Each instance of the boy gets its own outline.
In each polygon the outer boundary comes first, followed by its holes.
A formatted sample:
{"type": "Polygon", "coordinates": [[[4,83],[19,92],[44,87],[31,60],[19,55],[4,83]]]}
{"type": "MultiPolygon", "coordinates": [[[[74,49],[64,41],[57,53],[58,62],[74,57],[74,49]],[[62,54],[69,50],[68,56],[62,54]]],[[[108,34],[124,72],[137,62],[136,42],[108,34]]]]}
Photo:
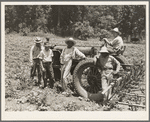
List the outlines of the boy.
{"type": "Polygon", "coordinates": [[[45,42],[44,44],[44,48],[40,53],[39,57],[41,60],[41,67],[43,72],[42,74],[44,82],[44,86],[41,85],[39,86],[43,88],[46,87],[46,85],[50,86],[52,88],[54,84],[54,76],[52,64],[53,51],[48,47],[50,46],[48,42],[45,42]]]}
{"type": "MultiPolygon", "coordinates": [[[[117,74],[118,73],[120,69],[120,65],[119,61],[114,58],[113,56],[109,55],[109,53],[106,47],[104,47],[106,46],[102,47],[100,51],[99,50],[100,54],[95,56],[94,59],[94,63],[95,61],[96,66],[100,68],[102,72],[101,73],[101,77],[102,89],[103,91],[109,86],[110,82],[113,78],[113,74],[117,74]],[[115,71],[113,70],[116,63],[117,66],[115,71]]],[[[104,97],[104,101],[108,99],[109,99],[109,98],[111,95],[111,89],[109,93],[109,91],[105,93],[104,97]]]]}
{"type": "Polygon", "coordinates": [[[42,40],[38,37],[37,36],[34,40],[34,42],[35,44],[31,47],[30,54],[31,70],[31,74],[30,77],[35,80],[32,81],[35,81],[36,80],[34,76],[36,76],[36,71],[37,69],[38,77],[38,81],[37,85],[39,85],[41,81],[41,77],[40,62],[39,55],[43,47],[41,46],[42,40]]]}
{"type": "Polygon", "coordinates": [[[64,92],[63,92],[64,94],[68,92],[66,92],[67,88],[67,83],[68,83],[67,79],[70,73],[71,68],[72,64],[72,59],[73,59],[77,56],[79,56],[81,58],[86,58],[84,54],[81,52],[75,47],[74,46],[76,43],[73,38],[68,38],[70,39],[65,40],[65,42],[67,45],[67,47],[63,49],[61,54],[60,59],[61,64],[63,64],[61,72],[61,79],[62,87],[64,92]]]}

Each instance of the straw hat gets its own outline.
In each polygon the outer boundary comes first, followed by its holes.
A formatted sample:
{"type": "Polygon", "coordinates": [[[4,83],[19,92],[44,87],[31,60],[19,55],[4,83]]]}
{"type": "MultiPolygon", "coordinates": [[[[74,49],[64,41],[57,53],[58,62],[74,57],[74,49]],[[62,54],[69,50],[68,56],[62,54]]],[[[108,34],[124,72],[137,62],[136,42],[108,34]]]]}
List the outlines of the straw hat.
{"type": "Polygon", "coordinates": [[[121,33],[118,28],[115,28],[110,31],[115,32],[119,34],[120,36],[121,33]]]}
{"type": "Polygon", "coordinates": [[[72,42],[74,46],[76,44],[75,40],[72,38],[70,38],[64,41],[66,42],[64,43],[68,44],[68,42],[72,42]]]}
{"type": "Polygon", "coordinates": [[[107,49],[108,48],[104,46],[104,48],[103,46],[99,52],[102,53],[109,53],[107,49]]]}
{"type": "Polygon", "coordinates": [[[47,42],[45,42],[44,45],[45,47],[49,47],[51,45],[47,42]]]}
{"type": "Polygon", "coordinates": [[[43,41],[39,38],[41,37],[37,37],[34,39],[34,43],[41,43],[43,41]]]}

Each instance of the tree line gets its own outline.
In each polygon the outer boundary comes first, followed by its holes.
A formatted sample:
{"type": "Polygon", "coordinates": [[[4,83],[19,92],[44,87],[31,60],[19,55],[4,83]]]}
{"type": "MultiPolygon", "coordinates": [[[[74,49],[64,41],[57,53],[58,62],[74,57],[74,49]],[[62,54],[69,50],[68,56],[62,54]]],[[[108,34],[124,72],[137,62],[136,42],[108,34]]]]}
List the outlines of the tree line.
{"type": "Polygon", "coordinates": [[[85,39],[92,37],[99,37],[103,38],[104,37],[108,37],[110,29],[117,27],[118,27],[121,32],[123,37],[127,37],[128,35],[135,36],[140,36],[140,35],[144,29],[145,31],[146,17],[146,10],[145,12],[146,6],[144,5],[6,5],[5,8],[5,27],[6,33],[10,33],[14,31],[25,34],[26,35],[31,32],[36,32],[53,33],[62,36],[73,36],[80,39],[85,39]]]}

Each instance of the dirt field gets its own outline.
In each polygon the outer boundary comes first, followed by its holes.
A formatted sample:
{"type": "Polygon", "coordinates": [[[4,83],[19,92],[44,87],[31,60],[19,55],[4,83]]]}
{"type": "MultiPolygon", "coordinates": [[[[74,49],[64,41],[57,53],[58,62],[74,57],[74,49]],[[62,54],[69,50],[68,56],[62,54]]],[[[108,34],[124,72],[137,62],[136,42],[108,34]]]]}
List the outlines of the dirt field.
{"type": "MultiPolygon", "coordinates": [[[[30,49],[33,44],[33,37],[27,36],[20,36],[17,34],[10,34],[5,36],[5,91],[5,111],[26,111],[24,110],[33,111],[103,111],[104,107],[100,104],[78,96],[78,95],[65,96],[59,93],[59,91],[55,86],[53,90],[49,88],[41,89],[36,86],[32,87],[30,79],[30,70],[29,53],[30,49]]],[[[124,55],[129,62],[132,65],[134,58],[136,62],[140,62],[141,60],[145,61],[145,44],[125,44],[126,46],[126,50],[124,53],[124,55]]],[[[91,39],[87,41],[77,41],[77,46],[95,46],[101,45],[99,41],[95,39],[91,39]]],[[[53,35],[49,35],[52,44],[61,45],[65,45],[64,41],[65,39],[66,38],[57,37],[53,35]]],[[[131,110],[128,106],[118,105],[120,106],[117,105],[110,110],[112,111],[129,111],[131,110]]],[[[141,110],[145,110],[143,109],[138,109],[141,110]]],[[[145,83],[144,79],[143,80],[145,83]]]]}

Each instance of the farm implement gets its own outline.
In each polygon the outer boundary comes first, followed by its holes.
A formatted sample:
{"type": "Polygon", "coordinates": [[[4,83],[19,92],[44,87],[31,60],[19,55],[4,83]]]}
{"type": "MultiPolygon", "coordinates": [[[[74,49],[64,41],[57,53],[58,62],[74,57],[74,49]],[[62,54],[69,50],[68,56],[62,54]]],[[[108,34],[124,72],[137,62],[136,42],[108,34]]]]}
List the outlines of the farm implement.
{"type": "MultiPolygon", "coordinates": [[[[140,65],[130,65],[123,55],[123,51],[121,54],[113,55],[121,64],[121,68],[120,72],[111,79],[111,83],[105,91],[102,91],[101,80],[101,71],[94,63],[93,58],[96,54],[96,48],[94,47],[77,47],[80,51],[84,53],[88,58],[86,60],[82,60],[78,58],[74,59],[73,60],[71,71],[71,75],[73,76],[73,86],[76,93],[85,98],[87,98],[96,101],[102,101],[103,103],[103,97],[106,92],[112,89],[112,93],[107,102],[110,103],[113,101],[113,103],[121,105],[125,105],[130,107],[130,110],[134,111],[138,110],[138,108],[146,109],[145,102],[145,89],[143,84],[143,80],[145,76],[144,71],[144,65],[142,61],[140,65]]],[[[54,57],[53,62],[53,66],[55,77],[56,80],[60,80],[60,71],[61,65],[59,61],[60,56],[61,52],[64,47],[65,46],[57,46],[53,47],[50,47],[53,49],[54,57]]]]}

